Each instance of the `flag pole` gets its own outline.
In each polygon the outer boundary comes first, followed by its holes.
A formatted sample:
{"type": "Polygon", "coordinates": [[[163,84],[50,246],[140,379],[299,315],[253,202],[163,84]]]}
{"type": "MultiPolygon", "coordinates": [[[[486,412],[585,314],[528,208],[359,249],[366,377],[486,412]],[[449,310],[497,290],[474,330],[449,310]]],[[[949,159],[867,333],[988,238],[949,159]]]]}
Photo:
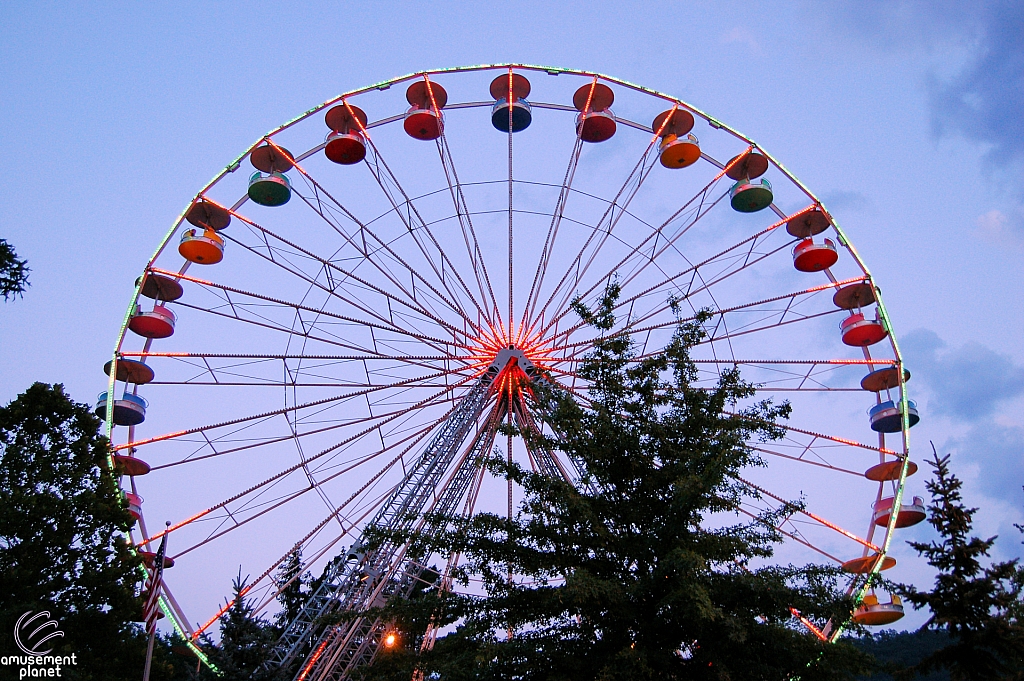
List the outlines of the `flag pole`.
{"type": "Polygon", "coordinates": [[[151,633],[150,632],[148,643],[143,681],[149,681],[150,675],[151,665],[155,639],[155,627],[151,633]]]}
{"type": "MultiPolygon", "coordinates": [[[[154,564],[151,591],[144,607],[146,611],[146,624],[149,635],[144,672],[143,681],[150,681],[152,656],[154,648],[156,629],[156,622],[159,605],[159,592],[162,586],[162,576],[167,538],[167,531],[165,530],[154,564]]],[[[169,528],[172,522],[166,520],[165,526],[169,528]]]]}

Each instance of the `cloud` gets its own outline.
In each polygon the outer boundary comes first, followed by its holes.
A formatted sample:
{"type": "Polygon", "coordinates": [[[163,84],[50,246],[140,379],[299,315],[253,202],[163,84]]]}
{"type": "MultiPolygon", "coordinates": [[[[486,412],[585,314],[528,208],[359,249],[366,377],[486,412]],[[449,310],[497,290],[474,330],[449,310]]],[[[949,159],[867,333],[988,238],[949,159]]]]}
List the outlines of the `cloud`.
{"type": "Polygon", "coordinates": [[[851,34],[881,50],[899,54],[924,50],[931,55],[933,64],[928,80],[932,127],[938,137],[959,136],[980,144],[986,149],[986,158],[993,167],[1024,166],[1024,115],[1024,4],[1017,0],[981,0],[969,3],[941,0],[838,0],[833,3],[804,3],[808,11],[824,17],[834,29],[851,34]]]}
{"type": "Polygon", "coordinates": [[[836,0],[828,3],[804,1],[805,10],[828,21],[833,29],[849,32],[881,49],[898,52],[917,49],[921,47],[931,48],[937,42],[945,43],[966,32],[975,30],[978,22],[975,17],[974,6],[953,0],[836,0]]]}
{"type": "Polygon", "coordinates": [[[933,124],[940,135],[956,134],[981,143],[988,148],[987,157],[994,164],[1003,166],[1024,161],[1024,147],[1019,143],[1024,135],[1024,46],[1024,4],[1016,0],[1003,0],[973,4],[981,23],[974,57],[962,71],[946,80],[933,79],[931,90],[933,124]]]}
{"type": "Polygon", "coordinates": [[[978,234],[983,238],[991,241],[999,245],[1009,246],[1020,249],[1024,249],[1024,219],[1018,210],[1012,217],[999,210],[994,209],[980,216],[976,220],[978,234]]]}
{"type": "Polygon", "coordinates": [[[1011,358],[975,342],[951,350],[932,330],[918,329],[907,334],[902,344],[905,348],[909,367],[914,374],[915,382],[923,383],[932,397],[928,403],[930,411],[937,415],[944,415],[965,423],[974,423],[991,418],[1000,404],[1024,394],[1024,368],[1014,364],[1011,358]]]}
{"type": "Polygon", "coordinates": [[[964,435],[951,438],[939,449],[939,453],[949,452],[956,469],[962,469],[973,464],[977,466],[977,477],[975,483],[982,491],[998,499],[1007,501],[1017,508],[1021,507],[1024,494],[1024,427],[1003,425],[987,421],[973,426],[964,435]]]}
{"type": "MultiPolygon", "coordinates": [[[[1024,368],[1015,364],[1012,359],[978,343],[968,343],[955,348],[950,347],[931,330],[917,329],[907,334],[900,342],[913,376],[912,383],[928,395],[927,410],[922,417],[947,416],[954,430],[937,449],[940,454],[951,453],[954,472],[989,499],[983,505],[987,508],[995,503],[1004,509],[987,521],[1001,532],[1009,526],[1012,518],[1019,518],[1019,511],[1009,514],[1011,509],[1020,509],[1024,500],[1024,427],[1017,418],[1009,422],[999,412],[1000,406],[1024,396],[1024,368]]],[[[929,433],[940,433],[946,429],[940,426],[929,433]]]]}
{"type": "Polygon", "coordinates": [[[748,29],[741,27],[734,27],[722,36],[721,41],[724,44],[739,44],[746,45],[752,53],[759,54],[762,48],[754,36],[748,29]]]}

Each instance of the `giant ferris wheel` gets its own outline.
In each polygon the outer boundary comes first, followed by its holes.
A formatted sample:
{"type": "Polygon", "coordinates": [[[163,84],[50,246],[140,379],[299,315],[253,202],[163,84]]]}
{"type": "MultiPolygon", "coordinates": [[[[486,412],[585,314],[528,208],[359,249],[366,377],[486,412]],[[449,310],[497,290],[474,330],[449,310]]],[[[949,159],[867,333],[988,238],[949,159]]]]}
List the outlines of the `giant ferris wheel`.
{"type": "MultiPolygon", "coordinates": [[[[880,601],[870,577],[896,565],[888,550],[896,531],[924,519],[923,501],[904,498],[905,481],[917,468],[909,459],[908,431],[919,416],[905,389],[908,378],[876,281],[826,207],[778,161],[753,141],[687,102],[609,76],[565,69],[503,64],[419,72],[346,93],[310,109],[259,139],[196,194],[140,271],[97,405],[113,444],[113,461],[133,517],[132,542],[153,570],[157,542],[168,539],[162,608],[170,623],[191,643],[218,621],[238,569],[251,576],[244,594],[262,608],[272,607],[280,587],[273,574],[296,548],[324,579],[276,644],[272,664],[297,666],[300,679],[341,679],[376,656],[385,630],[369,616],[324,628],[322,617],[342,610],[361,611],[421,586],[428,561],[399,542],[366,551],[360,535],[369,526],[430,532],[439,518],[513,509],[519,490],[483,471],[479,456],[497,448],[539,472],[580,482],[575,462],[497,432],[508,421],[528,432],[547,428],[530,397],[530,384],[542,374],[587,404],[588,387],[575,372],[597,335],[570,310],[574,299],[592,306],[613,280],[621,287],[615,331],[631,336],[641,358],[660,352],[680,320],[708,310],[707,337],[693,352],[704,385],[712,386],[723,369],[737,367],[759,392],[793,404],[784,439],[749,443],[768,465],[744,473],[751,495],[737,511],[752,517],[798,498],[805,502],[783,519],[777,560],[832,562],[849,574],[849,590],[860,602],[855,621],[885,625],[903,615],[898,597],[880,601]]],[[[812,636],[836,638],[842,624],[802,619],[812,636]]]]}

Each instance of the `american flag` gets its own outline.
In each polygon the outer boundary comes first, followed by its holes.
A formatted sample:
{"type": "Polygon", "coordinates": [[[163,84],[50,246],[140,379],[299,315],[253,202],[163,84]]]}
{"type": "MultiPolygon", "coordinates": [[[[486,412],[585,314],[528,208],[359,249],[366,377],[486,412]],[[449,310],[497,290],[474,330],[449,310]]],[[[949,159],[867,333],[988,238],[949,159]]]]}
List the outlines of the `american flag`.
{"type": "Polygon", "coordinates": [[[159,597],[162,586],[162,581],[167,535],[164,534],[155,558],[154,565],[146,582],[145,588],[146,600],[143,607],[143,618],[146,624],[146,633],[151,635],[155,632],[157,620],[160,614],[159,597]]]}

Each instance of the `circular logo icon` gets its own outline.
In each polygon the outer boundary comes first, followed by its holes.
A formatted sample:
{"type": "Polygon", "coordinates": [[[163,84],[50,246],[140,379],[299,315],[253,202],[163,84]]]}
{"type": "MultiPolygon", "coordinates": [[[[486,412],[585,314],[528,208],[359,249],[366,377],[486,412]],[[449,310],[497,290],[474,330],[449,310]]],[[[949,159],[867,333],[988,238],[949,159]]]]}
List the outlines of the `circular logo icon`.
{"type": "Polygon", "coordinates": [[[14,630],[14,636],[16,644],[25,654],[33,656],[41,656],[49,653],[54,649],[39,650],[43,645],[50,640],[57,637],[64,637],[64,633],[58,629],[58,624],[56,620],[51,620],[49,611],[41,611],[35,614],[30,610],[25,613],[17,620],[14,630]]]}

